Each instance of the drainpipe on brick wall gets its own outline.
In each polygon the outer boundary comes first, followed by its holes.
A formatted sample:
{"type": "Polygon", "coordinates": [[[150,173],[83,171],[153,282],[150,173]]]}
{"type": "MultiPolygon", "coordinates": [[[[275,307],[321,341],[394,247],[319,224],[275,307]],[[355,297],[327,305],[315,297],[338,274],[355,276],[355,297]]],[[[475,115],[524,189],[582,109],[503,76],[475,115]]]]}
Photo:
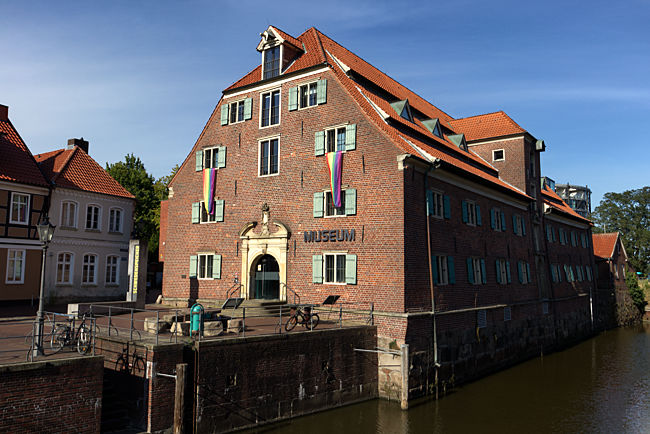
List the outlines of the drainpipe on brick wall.
{"type": "Polygon", "coordinates": [[[428,261],[429,267],[429,282],[431,297],[431,306],[433,341],[434,362],[435,376],[434,382],[435,380],[436,401],[439,397],[438,378],[438,373],[440,365],[438,359],[437,333],[436,326],[435,297],[434,299],[434,283],[432,265],[431,243],[430,230],[430,222],[428,196],[429,186],[428,178],[430,173],[434,170],[440,167],[440,160],[436,159],[429,167],[425,174],[425,188],[424,192],[425,200],[425,211],[428,261]]]}

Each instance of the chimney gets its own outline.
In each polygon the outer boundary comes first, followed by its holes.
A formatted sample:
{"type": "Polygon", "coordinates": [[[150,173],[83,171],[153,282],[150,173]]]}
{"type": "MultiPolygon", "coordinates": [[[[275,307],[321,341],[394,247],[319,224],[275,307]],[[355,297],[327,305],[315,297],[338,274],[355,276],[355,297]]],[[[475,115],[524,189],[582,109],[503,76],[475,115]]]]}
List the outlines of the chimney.
{"type": "Polygon", "coordinates": [[[68,139],[67,145],[66,149],[73,149],[75,145],[82,149],[87,153],[89,152],[89,142],[83,139],[83,137],[79,139],[75,138],[68,139]]]}
{"type": "Polygon", "coordinates": [[[0,121],[7,121],[9,120],[8,115],[8,106],[0,104],[0,121]]]}

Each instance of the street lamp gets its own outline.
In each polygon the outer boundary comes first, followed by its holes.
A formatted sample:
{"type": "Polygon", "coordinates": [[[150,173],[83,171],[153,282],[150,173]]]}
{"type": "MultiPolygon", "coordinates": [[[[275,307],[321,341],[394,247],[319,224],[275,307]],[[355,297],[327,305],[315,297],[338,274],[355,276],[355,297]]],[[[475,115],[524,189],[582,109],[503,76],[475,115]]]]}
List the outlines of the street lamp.
{"type": "Polygon", "coordinates": [[[43,347],[44,305],[44,280],[45,272],[46,252],[49,244],[53,236],[55,226],[51,224],[47,215],[44,220],[37,225],[38,234],[40,240],[43,244],[42,264],[40,286],[38,317],[38,327],[36,339],[36,344],[33,353],[34,357],[44,354],[43,347]]]}

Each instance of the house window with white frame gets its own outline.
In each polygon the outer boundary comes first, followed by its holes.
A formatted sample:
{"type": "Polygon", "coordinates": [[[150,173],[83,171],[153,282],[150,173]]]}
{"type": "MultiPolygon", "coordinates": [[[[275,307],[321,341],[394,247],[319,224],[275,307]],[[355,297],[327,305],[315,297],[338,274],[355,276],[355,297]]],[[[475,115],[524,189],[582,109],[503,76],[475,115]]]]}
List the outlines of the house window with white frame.
{"type": "Polygon", "coordinates": [[[493,150],[492,153],[493,161],[504,161],[505,159],[504,149],[499,149],[497,150],[493,150]]]}
{"type": "Polygon", "coordinates": [[[261,109],[261,127],[265,127],[279,124],[280,120],[280,90],[277,90],[268,92],[261,95],[262,100],[261,109]]]}
{"type": "Polygon", "coordinates": [[[467,210],[467,224],[473,226],[475,226],[477,223],[476,204],[474,202],[468,201],[466,202],[467,210]]]}
{"type": "Polygon", "coordinates": [[[66,252],[62,252],[57,255],[57,261],[56,284],[72,284],[72,272],[73,254],[66,252]]]}
{"type": "Polygon", "coordinates": [[[443,218],[444,212],[444,203],[443,194],[439,192],[434,190],[432,193],[433,204],[432,217],[443,218]]]}
{"type": "Polygon", "coordinates": [[[333,196],[331,191],[325,192],[325,216],[327,217],[342,216],[346,216],[345,209],[345,190],[341,190],[341,207],[335,207],[333,196]]]}
{"type": "Polygon", "coordinates": [[[61,226],[68,228],[76,228],[77,224],[77,203],[72,201],[63,201],[61,211],[61,226]]]}
{"type": "Polygon", "coordinates": [[[480,258],[467,258],[468,275],[468,279],[471,284],[477,285],[482,284],[486,282],[486,276],[485,263],[484,259],[480,258]]]}
{"type": "Polygon", "coordinates": [[[497,259],[496,262],[496,272],[498,273],[497,278],[497,282],[501,284],[508,284],[507,263],[505,259],[497,259]]]}
{"type": "Polygon", "coordinates": [[[198,254],[198,279],[213,279],[213,262],[214,254],[198,254]]]}
{"type": "Polygon", "coordinates": [[[435,256],[435,262],[437,281],[436,283],[439,285],[449,285],[449,270],[448,265],[449,265],[447,256],[435,256]]]}
{"type": "Polygon", "coordinates": [[[278,76],[280,73],[280,45],[264,50],[263,54],[264,58],[263,63],[264,72],[263,75],[263,79],[269,79],[278,76]]]}
{"type": "Polygon", "coordinates": [[[24,283],[25,260],[26,252],[25,250],[13,249],[7,249],[7,259],[6,282],[8,284],[20,284],[24,283]]]}
{"type": "Polygon", "coordinates": [[[229,108],[230,118],[229,123],[231,124],[245,121],[244,117],[245,101],[246,100],[242,100],[231,103],[229,108]]]}
{"type": "Polygon", "coordinates": [[[259,150],[259,160],[260,164],[259,171],[259,176],[265,176],[279,174],[279,138],[274,138],[260,141],[259,150]]]}
{"type": "Polygon", "coordinates": [[[203,150],[203,168],[218,168],[218,147],[214,147],[212,148],[207,148],[203,150]]]}
{"type": "Polygon", "coordinates": [[[299,108],[305,108],[317,105],[317,90],[318,86],[316,82],[311,83],[299,86],[299,108]]]}
{"type": "Polygon", "coordinates": [[[21,193],[11,192],[10,223],[17,224],[29,224],[29,203],[30,195],[21,193]]]}
{"type": "Polygon", "coordinates": [[[88,205],[87,208],[86,224],[85,229],[90,230],[100,230],[100,220],[101,208],[96,205],[88,205]]]}
{"type": "Polygon", "coordinates": [[[109,255],[106,261],[106,268],[105,283],[108,285],[117,285],[119,282],[119,263],[120,259],[119,256],[109,255]]]}
{"type": "Polygon", "coordinates": [[[111,208],[109,211],[109,232],[113,232],[122,233],[122,210],[119,208],[111,208]]]}
{"type": "Polygon", "coordinates": [[[87,254],[83,256],[82,269],[82,284],[96,284],[97,259],[97,255],[93,254],[87,254]]]}
{"type": "Polygon", "coordinates": [[[325,270],[324,277],[324,283],[346,283],[346,253],[331,253],[329,254],[323,254],[325,270]]]}
{"type": "MultiPolygon", "coordinates": [[[[213,214],[209,214],[204,201],[202,201],[200,203],[201,214],[200,215],[200,223],[209,223],[216,222],[216,212],[211,213],[213,214]]],[[[216,207],[216,201],[213,201],[213,207],[216,207]]]]}
{"type": "Polygon", "coordinates": [[[326,152],[345,151],[346,147],[346,127],[345,126],[341,127],[333,128],[325,130],[326,146],[326,152]]]}

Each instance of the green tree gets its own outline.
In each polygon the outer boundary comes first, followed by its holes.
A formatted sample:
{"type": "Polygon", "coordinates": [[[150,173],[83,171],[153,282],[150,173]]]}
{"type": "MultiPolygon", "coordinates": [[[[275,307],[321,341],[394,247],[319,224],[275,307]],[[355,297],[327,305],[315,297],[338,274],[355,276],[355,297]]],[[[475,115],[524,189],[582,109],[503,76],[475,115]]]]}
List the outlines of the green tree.
{"type": "Polygon", "coordinates": [[[613,232],[620,231],[623,235],[623,240],[630,264],[635,270],[650,273],[650,187],[646,186],[635,190],[628,190],[621,193],[610,192],[605,194],[603,199],[592,215],[596,228],[595,232],[613,232]]]}
{"type": "Polygon", "coordinates": [[[159,202],[154,185],[154,178],[148,174],[140,158],[136,157],[132,154],[125,155],[125,160],[112,164],[106,164],[106,171],[136,198],[134,218],[134,234],[136,238],[142,239],[148,241],[149,254],[156,253],[158,246],[158,238],[156,218],[157,214],[159,215],[159,202]]]}
{"type": "Polygon", "coordinates": [[[638,280],[634,272],[629,271],[625,273],[625,279],[629,292],[634,304],[640,309],[638,310],[643,310],[645,305],[647,304],[644,293],[643,289],[639,285],[638,280]]]}

